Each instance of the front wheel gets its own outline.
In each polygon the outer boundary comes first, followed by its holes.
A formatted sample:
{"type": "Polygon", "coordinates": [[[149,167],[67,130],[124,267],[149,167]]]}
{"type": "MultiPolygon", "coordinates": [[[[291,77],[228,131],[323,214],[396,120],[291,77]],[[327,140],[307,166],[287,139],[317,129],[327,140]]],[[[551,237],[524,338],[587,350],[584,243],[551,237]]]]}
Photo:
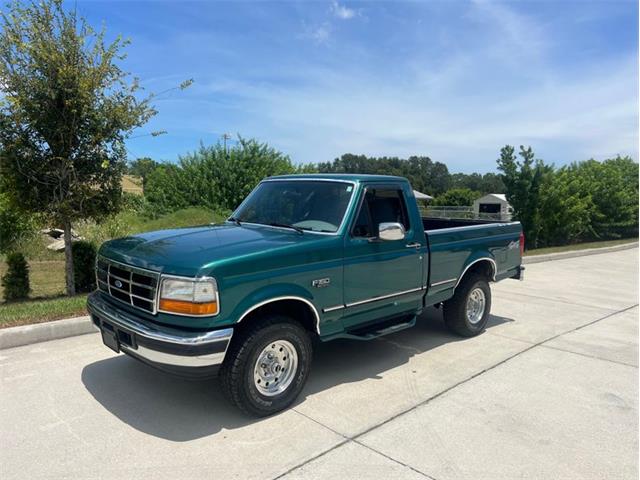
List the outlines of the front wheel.
{"type": "Polygon", "coordinates": [[[245,413],[255,416],[267,416],[282,410],[289,406],[297,397],[305,384],[310,368],[312,353],[312,346],[309,333],[299,324],[286,316],[278,315],[270,315],[258,321],[245,332],[241,332],[238,337],[233,340],[220,371],[221,384],[226,397],[245,413]]]}
{"type": "Polygon", "coordinates": [[[485,278],[479,275],[469,275],[464,278],[456,289],[453,297],[444,303],[443,315],[445,323],[449,330],[461,336],[469,337],[477,335],[485,329],[489,316],[491,305],[491,291],[488,283],[485,278]]]}

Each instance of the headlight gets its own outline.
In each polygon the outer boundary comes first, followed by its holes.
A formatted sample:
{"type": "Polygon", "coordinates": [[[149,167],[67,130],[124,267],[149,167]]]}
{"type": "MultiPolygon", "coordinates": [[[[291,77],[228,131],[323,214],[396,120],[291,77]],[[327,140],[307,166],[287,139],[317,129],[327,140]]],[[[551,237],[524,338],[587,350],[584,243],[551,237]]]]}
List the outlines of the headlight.
{"type": "Polygon", "coordinates": [[[160,290],[159,311],[171,313],[176,313],[184,315],[216,315],[219,311],[219,305],[217,284],[214,278],[187,279],[172,277],[164,277],[162,281],[160,290]]]}

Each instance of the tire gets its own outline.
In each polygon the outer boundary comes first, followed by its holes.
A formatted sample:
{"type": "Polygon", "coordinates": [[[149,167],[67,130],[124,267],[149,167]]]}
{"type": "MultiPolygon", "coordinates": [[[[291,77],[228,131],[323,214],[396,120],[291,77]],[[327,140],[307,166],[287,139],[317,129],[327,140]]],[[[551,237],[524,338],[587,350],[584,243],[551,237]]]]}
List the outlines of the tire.
{"type": "Polygon", "coordinates": [[[246,414],[259,417],[269,416],[286,408],[293,403],[306,383],[312,358],[312,345],[309,332],[289,317],[277,314],[264,317],[233,339],[219,373],[222,390],[228,400],[246,414]],[[269,354],[274,359],[268,359],[269,354]]]}
{"type": "Polygon", "coordinates": [[[476,274],[472,274],[463,278],[463,279],[456,289],[453,297],[444,303],[443,315],[446,326],[452,332],[458,335],[466,337],[472,337],[477,335],[484,331],[488,320],[491,306],[491,292],[490,287],[485,277],[476,274]],[[473,294],[473,296],[470,314],[471,320],[467,314],[467,304],[473,294]],[[477,313],[480,311],[480,297],[485,301],[481,313],[477,313]]]}

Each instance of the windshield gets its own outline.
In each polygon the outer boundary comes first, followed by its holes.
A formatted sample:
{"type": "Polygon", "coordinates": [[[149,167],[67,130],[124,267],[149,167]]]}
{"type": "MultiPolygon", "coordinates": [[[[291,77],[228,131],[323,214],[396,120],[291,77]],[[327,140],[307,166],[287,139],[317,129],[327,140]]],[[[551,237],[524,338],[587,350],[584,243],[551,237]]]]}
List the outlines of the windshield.
{"type": "Polygon", "coordinates": [[[265,181],[259,185],[233,215],[234,219],[241,222],[283,226],[288,225],[309,231],[335,233],[341,225],[348,204],[353,192],[353,185],[341,182],[319,181],[265,181]]]}

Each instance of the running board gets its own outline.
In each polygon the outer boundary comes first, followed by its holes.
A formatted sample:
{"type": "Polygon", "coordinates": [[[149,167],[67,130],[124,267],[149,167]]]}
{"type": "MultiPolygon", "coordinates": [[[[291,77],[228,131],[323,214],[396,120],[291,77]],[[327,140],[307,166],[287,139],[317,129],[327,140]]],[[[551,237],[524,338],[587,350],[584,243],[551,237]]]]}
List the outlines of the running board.
{"type": "Polygon", "coordinates": [[[371,340],[386,335],[398,332],[415,326],[417,317],[415,315],[411,317],[406,316],[396,320],[394,323],[387,321],[372,325],[368,327],[362,327],[346,332],[337,334],[322,340],[326,341],[338,338],[358,340],[371,340]]]}

